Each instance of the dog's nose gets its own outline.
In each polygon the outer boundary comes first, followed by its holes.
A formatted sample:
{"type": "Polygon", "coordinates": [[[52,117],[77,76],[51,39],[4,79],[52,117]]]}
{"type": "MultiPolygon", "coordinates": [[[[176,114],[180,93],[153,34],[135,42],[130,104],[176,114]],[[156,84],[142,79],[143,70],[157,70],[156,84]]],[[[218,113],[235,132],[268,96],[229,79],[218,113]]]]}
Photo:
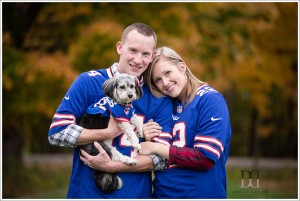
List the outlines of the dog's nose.
{"type": "Polygon", "coordinates": [[[128,94],[128,97],[131,98],[134,96],[132,94],[128,94]]]}

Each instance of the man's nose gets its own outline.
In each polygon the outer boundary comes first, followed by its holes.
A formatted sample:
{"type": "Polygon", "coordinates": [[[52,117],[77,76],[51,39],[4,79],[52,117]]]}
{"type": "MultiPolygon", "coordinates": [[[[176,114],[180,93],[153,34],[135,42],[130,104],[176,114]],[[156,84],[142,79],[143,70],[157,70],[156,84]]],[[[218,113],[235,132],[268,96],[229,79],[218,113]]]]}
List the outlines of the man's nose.
{"type": "Polygon", "coordinates": [[[134,61],[137,65],[138,64],[142,63],[142,55],[141,54],[137,54],[134,59],[134,61]]]}

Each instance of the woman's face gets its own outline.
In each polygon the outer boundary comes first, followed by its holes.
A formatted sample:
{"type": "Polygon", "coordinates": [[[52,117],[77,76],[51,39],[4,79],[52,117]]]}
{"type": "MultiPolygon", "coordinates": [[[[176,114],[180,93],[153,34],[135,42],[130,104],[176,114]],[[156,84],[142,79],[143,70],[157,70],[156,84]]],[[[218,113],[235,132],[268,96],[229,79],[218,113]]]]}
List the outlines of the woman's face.
{"type": "Polygon", "coordinates": [[[152,79],[156,86],[162,93],[166,95],[174,98],[176,97],[181,101],[185,100],[185,93],[184,93],[187,82],[186,76],[185,71],[186,73],[186,67],[181,63],[177,65],[175,65],[165,60],[159,60],[155,65],[153,68],[152,77],[152,79]]]}

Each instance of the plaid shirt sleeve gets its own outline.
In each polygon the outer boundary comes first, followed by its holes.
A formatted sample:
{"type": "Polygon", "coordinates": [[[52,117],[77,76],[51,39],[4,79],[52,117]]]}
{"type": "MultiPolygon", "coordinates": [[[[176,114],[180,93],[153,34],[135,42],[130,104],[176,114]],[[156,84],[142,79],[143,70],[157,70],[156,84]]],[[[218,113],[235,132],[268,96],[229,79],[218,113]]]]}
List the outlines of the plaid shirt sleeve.
{"type": "Polygon", "coordinates": [[[52,135],[48,136],[48,141],[49,139],[50,144],[57,146],[71,147],[74,148],[76,147],[76,143],[78,138],[80,134],[83,129],[84,128],[75,124],[72,124],[68,126],[63,130],[59,132],[52,135]]]}
{"type": "Polygon", "coordinates": [[[153,163],[154,169],[154,171],[162,171],[168,167],[168,160],[158,155],[149,155],[151,158],[153,163]]]}
{"type": "Polygon", "coordinates": [[[194,148],[171,146],[169,152],[169,165],[175,165],[178,167],[195,169],[196,170],[207,170],[213,167],[214,163],[213,161],[203,155],[198,149],[194,148]]]}

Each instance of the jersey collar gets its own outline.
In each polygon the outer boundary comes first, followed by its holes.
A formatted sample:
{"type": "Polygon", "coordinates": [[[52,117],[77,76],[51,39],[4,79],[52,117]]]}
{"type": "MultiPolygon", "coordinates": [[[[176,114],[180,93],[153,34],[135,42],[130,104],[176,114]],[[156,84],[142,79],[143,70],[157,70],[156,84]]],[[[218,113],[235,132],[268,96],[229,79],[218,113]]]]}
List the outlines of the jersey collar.
{"type": "MultiPolygon", "coordinates": [[[[116,76],[118,74],[119,74],[118,68],[117,67],[118,63],[117,62],[115,63],[109,68],[107,70],[109,78],[116,76]]],[[[144,82],[143,76],[142,75],[139,81],[140,85],[143,86],[144,82]]]]}

